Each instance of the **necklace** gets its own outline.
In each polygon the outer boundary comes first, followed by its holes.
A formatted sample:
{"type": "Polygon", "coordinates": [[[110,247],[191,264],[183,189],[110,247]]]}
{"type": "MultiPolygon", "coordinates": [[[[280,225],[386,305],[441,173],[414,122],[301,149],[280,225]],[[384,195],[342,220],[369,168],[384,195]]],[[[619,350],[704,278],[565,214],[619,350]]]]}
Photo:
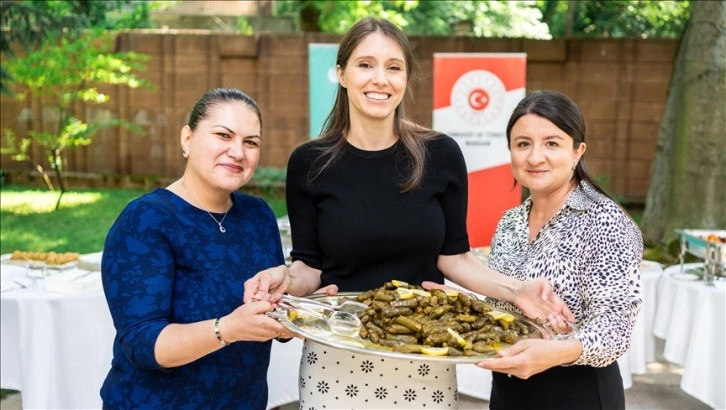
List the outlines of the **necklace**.
{"type": "MultiPolygon", "coordinates": [[[[203,207],[200,209],[203,209],[214,221],[218,225],[220,233],[225,233],[227,229],[223,227],[222,224],[226,217],[229,210],[229,208],[225,211],[223,216],[221,220],[218,221],[210,212],[203,207]]],[[[194,198],[188,189],[187,189],[183,179],[181,179],[181,183],[185,191],[194,201],[195,202],[201,205],[202,204],[198,201],[197,201],[195,197],[194,198]]]]}

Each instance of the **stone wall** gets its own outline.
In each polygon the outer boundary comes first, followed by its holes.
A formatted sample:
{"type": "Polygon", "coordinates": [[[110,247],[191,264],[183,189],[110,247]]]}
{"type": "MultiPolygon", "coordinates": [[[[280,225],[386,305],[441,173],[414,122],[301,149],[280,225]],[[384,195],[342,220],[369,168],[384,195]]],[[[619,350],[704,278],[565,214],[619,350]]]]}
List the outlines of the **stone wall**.
{"type": "MultiPolygon", "coordinates": [[[[263,112],[263,149],[261,165],[283,167],[293,147],[308,138],[307,43],[336,43],[340,36],[315,33],[240,35],[201,32],[140,31],[119,34],[118,50],[145,53],[151,57],[145,77],[157,85],[155,90],[108,87],[112,100],[103,106],[88,106],[78,113],[81,117],[116,116],[134,121],[146,131],[142,138],[124,130],[106,130],[97,136],[92,145],[68,153],[67,171],[76,176],[89,176],[106,184],[131,178],[164,181],[178,176],[183,167],[178,134],[196,100],[208,89],[223,86],[237,87],[253,96],[259,103],[263,112]]],[[[523,52],[527,54],[527,89],[555,89],[569,95],[579,104],[585,115],[588,129],[588,159],[594,174],[608,181],[608,189],[614,194],[634,202],[643,201],[647,193],[650,172],[660,120],[664,109],[677,43],[673,40],[616,39],[612,40],[576,39],[546,41],[515,39],[482,39],[466,37],[412,37],[422,74],[412,89],[415,100],[406,102],[409,113],[417,122],[431,126],[433,52],[523,52]]],[[[10,128],[20,135],[30,129],[52,129],[52,112],[43,109],[43,102],[36,99],[18,101],[2,96],[1,128],[10,128]]],[[[9,176],[33,170],[29,164],[15,162],[2,155],[2,170],[9,176]]],[[[36,159],[45,157],[35,148],[36,159]]]]}

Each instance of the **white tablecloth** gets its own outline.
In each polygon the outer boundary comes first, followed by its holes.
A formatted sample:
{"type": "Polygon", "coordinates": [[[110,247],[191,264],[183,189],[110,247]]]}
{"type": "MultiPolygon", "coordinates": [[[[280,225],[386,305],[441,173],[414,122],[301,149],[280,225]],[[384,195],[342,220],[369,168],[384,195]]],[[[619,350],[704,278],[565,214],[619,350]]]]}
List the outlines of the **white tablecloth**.
{"type": "MultiPolygon", "coordinates": [[[[680,273],[681,265],[675,265],[665,270],[658,289],[659,304],[655,319],[654,334],[665,340],[664,358],[683,367],[683,376],[681,382],[681,388],[690,395],[717,409],[726,408],[726,346],[725,342],[726,312],[726,282],[719,280],[714,287],[706,286],[701,280],[689,281],[678,279],[672,275],[680,273]]],[[[703,266],[700,262],[684,265],[685,270],[703,266]]]]}
{"type": "MultiPolygon", "coordinates": [[[[3,292],[1,296],[0,387],[7,389],[20,390],[24,409],[92,409],[101,408],[100,388],[110,368],[113,353],[112,347],[115,331],[103,292],[80,295],[65,295],[47,292],[44,288],[44,280],[38,279],[36,289],[16,289],[3,292]]],[[[298,377],[302,343],[301,339],[294,339],[287,343],[273,342],[272,353],[268,375],[269,393],[268,409],[298,400],[298,377]]],[[[16,279],[30,287],[32,281],[26,275],[29,269],[14,265],[2,264],[0,270],[3,280],[16,279]]]]}
{"type": "MultiPolygon", "coordinates": [[[[115,333],[103,292],[75,295],[67,295],[45,292],[43,279],[39,279],[36,289],[16,289],[3,292],[1,296],[0,387],[21,391],[23,407],[30,409],[66,409],[101,408],[99,391],[111,363],[113,338],[115,333]]],[[[13,265],[2,264],[0,270],[2,280],[16,278],[30,286],[31,282],[26,275],[28,269],[13,265]]]]}
{"type": "Polygon", "coordinates": [[[268,397],[267,410],[290,403],[299,401],[298,381],[299,375],[299,366],[302,353],[303,343],[301,339],[295,338],[286,343],[280,343],[273,340],[270,364],[268,371],[268,397]]]}
{"type": "MultiPolygon", "coordinates": [[[[657,294],[658,286],[663,270],[662,266],[656,262],[648,261],[642,261],[640,270],[641,278],[641,289],[643,301],[636,323],[634,327],[630,347],[625,356],[626,356],[629,362],[629,369],[631,374],[645,374],[647,370],[646,364],[655,361],[656,355],[656,341],[653,332],[654,321],[658,303],[657,294]]],[[[625,361],[622,357],[618,365],[623,366],[625,361]]]]}

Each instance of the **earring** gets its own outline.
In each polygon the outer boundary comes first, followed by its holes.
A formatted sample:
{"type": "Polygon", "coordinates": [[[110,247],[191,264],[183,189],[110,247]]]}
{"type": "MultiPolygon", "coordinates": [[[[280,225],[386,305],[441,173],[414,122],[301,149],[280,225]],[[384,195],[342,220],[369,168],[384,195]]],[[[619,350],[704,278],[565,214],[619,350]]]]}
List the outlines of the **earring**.
{"type": "Polygon", "coordinates": [[[575,161],[572,168],[573,172],[575,170],[578,162],[576,161],[575,161]]]}
{"type": "Polygon", "coordinates": [[[182,154],[184,158],[188,158],[188,153],[185,149],[182,154]]]}

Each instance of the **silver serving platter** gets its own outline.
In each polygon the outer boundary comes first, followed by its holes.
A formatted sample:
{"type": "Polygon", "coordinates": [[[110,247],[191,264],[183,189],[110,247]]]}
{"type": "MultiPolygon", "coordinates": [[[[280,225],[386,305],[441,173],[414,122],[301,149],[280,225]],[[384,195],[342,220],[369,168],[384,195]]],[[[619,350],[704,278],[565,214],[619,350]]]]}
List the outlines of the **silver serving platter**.
{"type": "MultiPolygon", "coordinates": [[[[331,332],[329,326],[322,326],[315,320],[308,321],[296,319],[292,320],[286,315],[278,315],[278,320],[291,331],[303,337],[331,347],[364,354],[369,354],[388,358],[419,361],[448,363],[449,364],[474,363],[495,358],[497,352],[467,356],[435,356],[417,353],[406,353],[393,351],[391,348],[373,343],[356,335],[352,337],[342,336],[331,332]]],[[[514,316],[516,320],[528,325],[530,333],[523,338],[553,339],[554,335],[550,330],[521,315],[511,312],[505,312],[514,316]]],[[[347,300],[353,300],[362,292],[342,292],[334,296],[320,295],[313,295],[309,298],[331,304],[335,308],[347,300]]],[[[503,348],[508,344],[501,343],[503,348]]]]}

